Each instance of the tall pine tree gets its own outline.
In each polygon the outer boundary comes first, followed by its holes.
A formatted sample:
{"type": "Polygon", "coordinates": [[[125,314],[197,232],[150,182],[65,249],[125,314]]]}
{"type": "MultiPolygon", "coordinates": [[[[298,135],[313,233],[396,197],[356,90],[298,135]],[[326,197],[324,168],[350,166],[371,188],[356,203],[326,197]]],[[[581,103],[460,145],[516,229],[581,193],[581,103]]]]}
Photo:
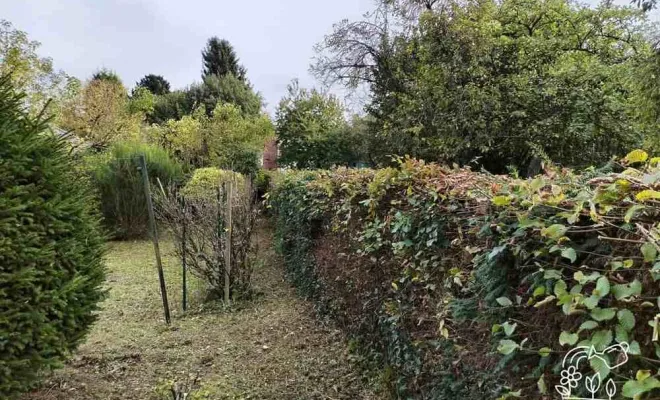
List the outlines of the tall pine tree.
{"type": "Polygon", "coordinates": [[[136,85],[137,87],[141,87],[145,88],[155,95],[164,95],[170,93],[170,83],[163,77],[159,75],[149,74],[141,79],[136,85]]]}
{"type": "Polygon", "coordinates": [[[221,40],[217,37],[213,37],[209,39],[205,48],[202,52],[203,62],[203,77],[215,75],[221,77],[231,74],[243,81],[246,79],[246,68],[239,64],[239,60],[233,47],[226,39],[221,40]]]}

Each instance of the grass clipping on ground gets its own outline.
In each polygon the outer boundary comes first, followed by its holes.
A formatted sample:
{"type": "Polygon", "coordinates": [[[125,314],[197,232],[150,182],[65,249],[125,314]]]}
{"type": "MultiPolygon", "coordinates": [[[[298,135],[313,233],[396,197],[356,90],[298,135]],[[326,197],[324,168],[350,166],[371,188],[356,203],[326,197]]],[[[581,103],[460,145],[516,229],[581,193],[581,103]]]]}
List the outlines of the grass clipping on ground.
{"type": "Polygon", "coordinates": [[[193,278],[189,287],[190,309],[185,315],[181,311],[181,267],[174,255],[171,241],[162,243],[168,292],[173,318],[171,327],[165,326],[151,242],[143,241],[113,243],[107,259],[109,297],[105,300],[99,320],[85,342],[65,367],[48,378],[41,389],[24,397],[33,400],[60,399],[173,399],[170,390],[173,384],[195,388],[189,399],[366,399],[375,397],[364,388],[359,374],[347,359],[345,340],[338,331],[322,327],[314,318],[310,304],[298,298],[290,287],[283,280],[279,257],[273,252],[269,229],[261,225],[257,238],[261,265],[254,273],[254,287],[262,295],[252,302],[242,304],[240,310],[226,311],[203,303],[203,284],[193,278]]]}

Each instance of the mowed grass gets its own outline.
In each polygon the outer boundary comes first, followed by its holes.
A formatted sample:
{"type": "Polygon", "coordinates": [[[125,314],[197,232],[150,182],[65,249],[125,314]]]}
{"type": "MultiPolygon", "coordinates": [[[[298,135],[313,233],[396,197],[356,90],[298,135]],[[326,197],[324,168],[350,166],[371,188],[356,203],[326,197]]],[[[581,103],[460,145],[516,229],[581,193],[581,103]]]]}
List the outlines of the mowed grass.
{"type": "Polygon", "coordinates": [[[109,296],[104,302],[97,322],[88,337],[64,368],[51,375],[40,389],[26,396],[29,400],[64,399],[173,399],[167,393],[173,382],[198,389],[187,399],[374,399],[378,397],[365,388],[359,374],[347,359],[345,340],[338,331],[322,326],[314,318],[311,305],[297,297],[293,289],[284,281],[278,257],[272,248],[272,239],[267,227],[261,226],[257,237],[261,265],[254,273],[254,286],[259,295],[255,300],[240,304],[237,309],[225,310],[217,303],[204,302],[204,284],[191,277],[190,308],[186,314],[181,311],[181,265],[174,256],[171,242],[163,241],[161,245],[172,316],[172,326],[165,325],[152,244],[148,241],[112,243],[107,259],[109,296]]]}

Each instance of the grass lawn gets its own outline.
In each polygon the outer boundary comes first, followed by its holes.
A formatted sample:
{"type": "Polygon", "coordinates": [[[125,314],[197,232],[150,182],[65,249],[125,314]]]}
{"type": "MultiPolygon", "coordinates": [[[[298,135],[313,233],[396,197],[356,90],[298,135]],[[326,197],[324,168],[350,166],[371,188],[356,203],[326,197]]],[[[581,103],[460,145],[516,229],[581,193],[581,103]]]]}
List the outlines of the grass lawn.
{"type": "Polygon", "coordinates": [[[166,393],[173,384],[197,387],[192,399],[377,399],[365,386],[347,358],[345,340],[338,331],[321,326],[313,317],[311,305],[297,297],[291,287],[284,282],[278,256],[273,252],[269,228],[261,227],[257,238],[262,265],[254,273],[254,286],[261,295],[255,300],[241,305],[239,310],[225,311],[219,306],[203,302],[203,283],[192,279],[190,298],[191,307],[185,315],[181,310],[181,269],[170,242],[161,243],[173,319],[170,327],[165,326],[152,245],[147,241],[113,243],[107,258],[109,296],[104,302],[97,322],[88,337],[65,367],[48,378],[42,388],[24,397],[28,400],[67,399],[173,399],[166,393]]]}

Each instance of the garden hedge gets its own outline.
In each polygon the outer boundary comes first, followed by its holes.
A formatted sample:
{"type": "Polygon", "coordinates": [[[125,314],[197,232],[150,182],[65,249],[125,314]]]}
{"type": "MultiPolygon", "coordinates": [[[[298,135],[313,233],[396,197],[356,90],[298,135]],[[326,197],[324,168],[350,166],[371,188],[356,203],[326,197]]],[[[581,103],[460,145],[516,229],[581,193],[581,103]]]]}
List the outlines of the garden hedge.
{"type": "MultiPolygon", "coordinates": [[[[548,168],[544,175],[529,179],[489,175],[407,159],[401,160],[398,168],[291,172],[270,192],[270,205],[275,218],[279,249],[285,257],[287,275],[304,295],[316,300],[319,313],[332,319],[351,336],[356,357],[379,369],[381,384],[399,398],[447,399],[552,398],[566,394],[566,382],[560,373],[562,357],[574,346],[593,346],[597,352],[621,342],[629,343],[629,362],[610,372],[615,357],[608,355],[582,363],[580,373],[601,385],[601,394],[614,384],[625,398],[658,398],[660,295],[659,227],[660,213],[660,158],[650,158],[644,151],[634,151],[621,161],[577,174],[569,170],[548,168]]],[[[573,395],[592,396],[583,389],[575,388],[573,395]]]]}
{"type": "Polygon", "coordinates": [[[104,218],[105,225],[115,239],[127,239],[145,237],[148,232],[148,218],[146,198],[144,194],[143,178],[139,169],[139,155],[145,155],[146,162],[151,184],[158,187],[157,179],[165,186],[172,182],[180,182],[183,178],[183,171],[181,165],[169,155],[167,151],[157,146],[140,143],[128,142],[118,142],[111,146],[108,151],[90,155],[85,158],[84,167],[87,171],[98,196],[104,218]]]}
{"type": "Polygon", "coordinates": [[[31,117],[24,108],[24,98],[12,90],[7,77],[0,78],[0,398],[11,398],[36,386],[41,372],[60,365],[64,357],[79,344],[95,319],[94,312],[103,296],[101,285],[104,279],[103,255],[105,238],[100,228],[100,218],[94,211],[96,205],[84,180],[77,176],[65,142],[49,132],[47,121],[31,117]]]}

